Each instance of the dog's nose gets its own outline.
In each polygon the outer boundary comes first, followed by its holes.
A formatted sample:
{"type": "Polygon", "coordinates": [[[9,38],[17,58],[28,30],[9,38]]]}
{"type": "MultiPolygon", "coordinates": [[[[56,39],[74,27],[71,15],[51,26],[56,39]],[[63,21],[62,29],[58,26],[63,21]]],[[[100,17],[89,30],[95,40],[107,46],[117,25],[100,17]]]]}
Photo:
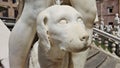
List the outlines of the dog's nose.
{"type": "Polygon", "coordinates": [[[81,41],[87,41],[89,39],[89,35],[85,34],[87,35],[85,35],[81,37],[80,38],[81,41]]]}

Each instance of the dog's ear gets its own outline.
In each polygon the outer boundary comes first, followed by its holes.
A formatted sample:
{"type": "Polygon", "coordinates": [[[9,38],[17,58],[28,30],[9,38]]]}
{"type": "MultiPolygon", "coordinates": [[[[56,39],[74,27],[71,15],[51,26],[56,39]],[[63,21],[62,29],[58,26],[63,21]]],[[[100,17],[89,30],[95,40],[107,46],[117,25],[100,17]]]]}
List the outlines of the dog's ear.
{"type": "Polygon", "coordinates": [[[39,42],[40,46],[42,46],[47,52],[51,47],[50,42],[48,38],[48,26],[47,28],[48,20],[48,14],[44,13],[40,13],[37,18],[37,33],[39,38],[39,42]]]}

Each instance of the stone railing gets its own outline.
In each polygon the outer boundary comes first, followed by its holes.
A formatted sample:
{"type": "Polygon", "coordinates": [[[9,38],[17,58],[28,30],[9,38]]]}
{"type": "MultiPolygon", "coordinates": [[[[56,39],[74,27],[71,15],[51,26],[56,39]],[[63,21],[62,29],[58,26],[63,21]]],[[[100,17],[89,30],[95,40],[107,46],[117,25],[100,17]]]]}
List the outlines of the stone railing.
{"type": "Polygon", "coordinates": [[[116,36],[114,36],[108,33],[98,29],[94,28],[93,29],[93,40],[98,47],[105,50],[106,51],[112,53],[114,55],[116,55],[120,57],[120,38],[119,38],[116,36]]]}

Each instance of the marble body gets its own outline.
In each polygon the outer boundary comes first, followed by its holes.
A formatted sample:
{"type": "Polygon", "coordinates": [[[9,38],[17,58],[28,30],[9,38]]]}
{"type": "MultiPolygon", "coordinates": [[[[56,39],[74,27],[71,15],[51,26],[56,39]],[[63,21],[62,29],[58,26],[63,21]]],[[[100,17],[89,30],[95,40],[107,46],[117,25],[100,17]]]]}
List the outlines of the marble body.
{"type": "Polygon", "coordinates": [[[9,68],[9,58],[8,53],[9,55],[8,48],[9,48],[8,43],[9,41],[10,31],[6,26],[0,18],[0,60],[2,65],[3,63],[4,68],[9,68]]]}
{"type": "MultiPolygon", "coordinates": [[[[46,9],[39,14],[37,20],[37,31],[39,39],[39,43],[38,50],[39,60],[41,67],[42,68],[63,68],[68,65],[69,63],[69,62],[63,65],[66,65],[64,66],[62,65],[63,63],[68,61],[70,60],[64,60],[64,58],[68,58],[70,56],[65,56],[65,53],[66,55],[69,51],[71,53],[73,57],[70,59],[74,59],[74,57],[77,57],[73,54],[86,50],[89,46],[91,42],[87,40],[89,40],[89,36],[87,32],[84,24],[82,18],[81,14],[78,12],[73,8],[69,6],[59,5],[55,5],[46,9]],[[67,11],[68,9],[68,12],[63,12],[66,11],[67,11]],[[57,13],[54,12],[59,12],[59,14],[57,13]]],[[[80,61],[82,61],[86,58],[84,57],[85,58],[80,61]]],[[[68,68],[67,66],[66,68],[68,68]]],[[[75,66],[74,68],[76,68],[75,66]]]]}
{"type": "MultiPolygon", "coordinates": [[[[54,4],[54,1],[52,0],[25,0],[24,8],[20,18],[19,19],[16,24],[11,33],[9,41],[9,48],[10,54],[9,52],[10,58],[10,67],[13,68],[23,68],[28,67],[27,62],[26,63],[28,57],[27,57],[29,53],[32,42],[36,32],[36,27],[38,24],[36,22],[37,17],[39,12],[43,11],[44,10],[48,7],[54,4]]],[[[83,22],[84,22],[86,30],[89,34],[89,40],[92,40],[92,29],[93,25],[96,15],[96,10],[97,12],[95,0],[70,0],[69,1],[73,7],[81,14],[83,22]]],[[[84,66],[84,61],[85,63],[84,55],[85,57],[88,51],[86,49],[85,53],[84,51],[77,53],[72,53],[76,58],[73,59],[73,63],[75,67],[73,68],[81,68],[79,67],[83,68],[84,66]],[[82,59],[84,59],[83,61],[79,61],[82,59]],[[78,62],[80,63],[82,64],[78,64],[78,62]]],[[[48,48],[49,50],[51,46],[46,46],[45,48],[46,52],[48,48]]],[[[67,45],[68,49],[65,50],[71,51],[67,45]]],[[[45,43],[45,44],[49,44],[49,41],[45,43]]],[[[46,37],[46,39],[42,41],[45,42],[47,39],[46,37]]],[[[69,0],[64,0],[64,1],[68,1],[69,0]]],[[[51,20],[55,20],[53,19],[55,18],[51,19],[51,20]]],[[[76,26],[79,28],[82,28],[80,27],[76,26]]],[[[71,35],[73,34],[71,31],[71,35]]],[[[82,48],[84,47],[82,44],[82,48]]],[[[66,12],[65,10],[63,13],[66,12]]],[[[73,30],[74,32],[74,29],[70,29],[73,30]]],[[[76,44],[78,45],[77,42],[76,44]]],[[[64,46],[63,49],[64,51],[64,46]]],[[[73,49],[75,48],[74,46],[73,49]]],[[[80,24],[79,26],[81,26],[80,24]]],[[[62,27],[64,27],[63,25],[62,27]]],[[[76,35],[75,37],[77,37],[76,35]]],[[[39,40],[41,41],[43,40],[39,40]]],[[[64,23],[64,20],[63,21],[64,23]]],[[[59,31],[58,32],[59,34],[59,31]]]]}

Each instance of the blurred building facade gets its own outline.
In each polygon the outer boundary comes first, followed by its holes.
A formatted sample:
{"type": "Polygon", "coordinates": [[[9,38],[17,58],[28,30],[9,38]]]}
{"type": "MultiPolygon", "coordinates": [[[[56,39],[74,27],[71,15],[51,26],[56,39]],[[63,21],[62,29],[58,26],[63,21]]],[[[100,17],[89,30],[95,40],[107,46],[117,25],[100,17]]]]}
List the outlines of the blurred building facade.
{"type": "MultiPolygon", "coordinates": [[[[107,24],[113,24],[114,22],[114,18],[116,13],[118,13],[120,16],[120,6],[119,8],[120,4],[120,0],[96,0],[98,11],[99,20],[104,19],[104,23],[107,24]]],[[[18,4],[18,0],[0,0],[0,18],[13,19],[15,20],[18,14],[18,7],[17,9],[18,4]]]]}
{"type": "Polygon", "coordinates": [[[4,20],[4,21],[9,19],[13,20],[11,19],[15,20],[18,14],[17,4],[18,6],[17,0],[0,0],[0,18],[4,20]]]}
{"type": "Polygon", "coordinates": [[[114,21],[115,15],[117,12],[120,16],[120,0],[96,0],[97,5],[98,13],[99,20],[103,20],[105,24],[112,24],[110,25],[114,24],[114,21]]]}

